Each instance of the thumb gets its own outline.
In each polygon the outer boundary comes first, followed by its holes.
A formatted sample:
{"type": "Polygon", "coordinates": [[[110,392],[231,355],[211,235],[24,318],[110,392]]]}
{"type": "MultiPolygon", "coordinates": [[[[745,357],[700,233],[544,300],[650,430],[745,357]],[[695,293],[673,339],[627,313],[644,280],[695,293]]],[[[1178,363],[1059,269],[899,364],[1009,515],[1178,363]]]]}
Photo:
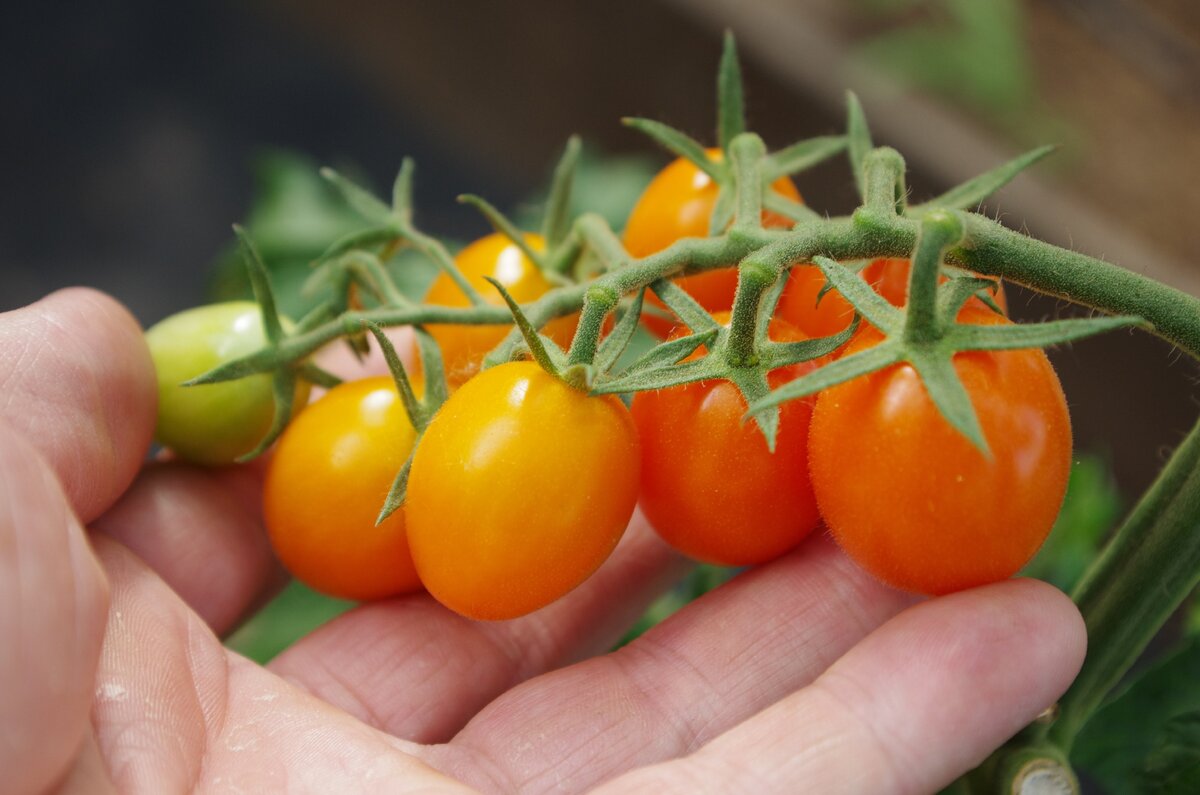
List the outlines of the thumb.
{"type": "Polygon", "coordinates": [[[0,770],[4,771],[4,792],[41,793],[61,778],[78,752],[89,725],[89,715],[108,604],[107,582],[50,466],[26,439],[0,422],[0,770]]]}
{"type": "Polygon", "coordinates": [[[85,524],[100,514],[130,485],[148,448],[154,427],[156,393],[153,365],[137,321],[115,300],[94,290],[75,288],[57,292],[31,305],[0,315],[0,418],[28,439],[44,458],[64,489],[69,504],[85,524]]]}

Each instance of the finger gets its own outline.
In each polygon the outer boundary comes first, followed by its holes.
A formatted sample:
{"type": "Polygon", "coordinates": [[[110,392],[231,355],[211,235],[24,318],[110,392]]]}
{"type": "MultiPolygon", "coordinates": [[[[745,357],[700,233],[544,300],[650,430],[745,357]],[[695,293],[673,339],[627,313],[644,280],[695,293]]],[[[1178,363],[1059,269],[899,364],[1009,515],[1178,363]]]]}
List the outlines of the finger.
{"type": "Polygon", "coordinates": [[[533,680],[493,702],[447,746],[434,752],[440,766],[468,777],[480,768],[479,759],[504,760],[498,768],[502,781],[476,781],[476,785],[508,791],[540,791],[557,784],[579,791],[628,769],[687,754],[725,730],[808,683],[868,633],[912,602],[913,598],[879,584],[855,566],[824,535],[816,535],[787,557],[746,573],[700,599],[620,651],[533,680]]]}
{"type": "Polygon", "coordinates": [[[41,793],[64,774],[84,739],[108,601],[108,588],[83,532],[48,464],[24,438],[0,422],[0,639],[0,762],[6,793],[41,793]]]}
{"type": "Polygon", "coordinates": [[[709,791],[732,791],[752,779],[756,792],[888,793],[925,793],[935,791],[979,764],[987,755],[1033,719],[1063,693],[1081,666],[1087,641],[1083,621],[1073,604],[1061,593],[1042,583],[1027,580],[1006,582],[930,601],[901,615],[859,644],[815,683],[724,734],[689,757],[634,772],[612,782],[603,792],[652,792],[692,790],[699,782],[709,791]]]}
{"type": "Polygon", "coordinates": [[[513,685],[545,671],[610,647],[658,594],[680,578],[688,565],[660,541],[638,513],[610,560],[593,577],[563,599],[528,616],[508,622],[475,622],[452,613],[424,595],[365,605],[337,619],[293,646],[272,663],[271,668],[331,703],[396,736],[420,742],[448,740],[483,706],[513,685]]]}
{"type": "MultiPolygon", "coordinates": [[[[350,381],[376,375],[388,374],[388,366],[380,348],[372,342],[370,351],[359,358],[348,345],[340,342],[326,346],[316,355],[316,363],[323,368],[346,381],[350,381]]],[[[412,326],[385,329],[385,333],[392,342],[404,367],[410,375],[418,365],[414,342],[415,338],[412,326]]],[[[320,393],[314,389],[314,399],[320,393]]]]}
{"type": "Polygon", "coordinates": [[[132,487],[113,508],[91,524],[92,529],[112,537],[140,556],[219,635],[235,629],[242,617],[285,584],[287,578],[272,551],[262,525],[261,498],[262,465],[257,462],[250,465],[208,469],[170,461],[146,466],[132,487]]]}
{"type": "Polygon", "coordinates": [[[67,783],[81,792],[194,792],[447,793],[467,791],[407,753],[407,745],[372,729],[280,680],[257,665],[228,652],[146,565],[122,546],[100,535],[95,545],[112,585],[112,607],[92,705],[95,747],[86,746],[67,783]]]}
{"type": "Polygon", "coordinates": [[[77,288],[59,291],[30,306],[0,314],[0,417],[30,440],[50,464],[75,511],[85,523],[101,513],[121,494],[133,479],[148,448],[154,427],[156,393],[153,366],[138,323],[120,304],[100,292],[77,288]]]}

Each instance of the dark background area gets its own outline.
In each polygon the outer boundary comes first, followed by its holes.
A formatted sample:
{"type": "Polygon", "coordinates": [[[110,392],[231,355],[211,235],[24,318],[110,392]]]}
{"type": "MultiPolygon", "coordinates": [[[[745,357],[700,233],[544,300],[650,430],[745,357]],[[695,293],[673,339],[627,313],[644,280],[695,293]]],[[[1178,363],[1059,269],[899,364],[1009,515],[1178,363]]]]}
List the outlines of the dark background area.
{"type": "MultiPolygon", "coordinates": [[[[103,4],[51,4],[12,10],[0,33],[4,72],[2,141],[6,164],[0,209],[0,311],[21,306],[60,286],[87,283],[123,300],[145,325],[204,300],[212,261],[231,242],[230,223],[245,219],[253,190],[255,157],[272,147],[296,150],[319,164],[352,165],[378,187],[388,186],[403,155],[416,158],[418,221],[430,232],[466,240],[487,230],[475,212],[455,204],[455,195],[469,190],[508,208],[541,187],[567,135],[577,133],[605,153],[646,152],[666,160],[618,119],[641,114],[668,122],[704,140],[713,140],[713,77],[720,50],[719,29],[686,12],[687,3],[613,2],[603,4],[358,2],[340,4],[119,0],[103,4]]],[[[1143,488],[1195,416],[1195,366],[1145,334],[1120,333],[1053,353],[1072,404],[1079,448],[1107,456],[1125,495],[1143,488]]],[[[747,45],[742,47],[751,123],[771,146],[842,129],[841,113],[780,76],[747,45]]],[[[853,189],[842,161],[800,176],[800,189],[818,209],[839,214],[853,206],[853,189]]],[[[1018,320],[1061,314],[1063,303],[1013,290],[1011,304],[1018,320]]],[[[909,183],[920,197],[950,187],[914,160],[909,183]]],[[[1028,222],[1018,208],[1005,206],[1005,221],[1020,227],[1028,222]]],[[[888,142],[888,118],[873,117],[877,140],[888,142]]]]}

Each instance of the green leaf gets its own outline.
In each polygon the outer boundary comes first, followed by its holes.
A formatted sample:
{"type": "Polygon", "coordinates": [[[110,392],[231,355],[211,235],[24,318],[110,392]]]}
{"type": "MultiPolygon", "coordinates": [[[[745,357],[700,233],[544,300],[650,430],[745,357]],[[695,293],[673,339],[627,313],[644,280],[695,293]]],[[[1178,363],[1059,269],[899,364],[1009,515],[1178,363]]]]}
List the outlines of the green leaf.
{"type": "Polygon", "coordinates": [[[378,225],[390,224],[393,220],[392,209],[369,192],[343,176],[333,169],[327,167],[320,170],[321,175],[338,189],[349,205],[365,218],[378,225]]]}
{"type": "Polygon", "coordinates": [[[274,373],[272,383],[274,406],[274,413],[271,426],[266,434],[251,451],[237,458],[237,462],[247,462],[261,455],[277,440],[289,423],[293,413],[296,388],[296,375],[289,370],[281,369],[274,373]]]}
{"type": "Polygon", "coordinates": [[[368,321],[365,324],[376,340],[383,354],[389,370],[403,403],[410,422],[417,431],[423,431],[428,421],[428,414],[415,394],[406,371],[394,346],[382,328],[376,323],[368,321]]]}
{"type": "Polygon", "coordinates": [[[695,332],[706,331],[719,328],[712,316],[693,298],[684,290],[672,281],[659,279],[649,285],[653,291],[672,312],[679,318],[682,323],[695,332]]]}
{"type": "Polygon", "coordinates": [[[306,361],[300,365],[297,369],[299,375],[311,383],[326,389],[331,389],[343,383],[343,379],[327,371],[310,361],[306,361]]]}
{"type": "Polygon", "coordinates": [[[938,303],[938,310],[942,323],[947,326],[953,323],[963,305],[972,298],[984,294],[991,295],[997,287],[997,281],[986,277],[964,276],[952,277],[939,287],[937,295],[938,303]]]}
{"type": "Polygon", "coordinates": [[[354,602],[334,599],[313,591],[294,579],[279,595],[229,637],[225,642],[228,647],[263,665],[293,643],[327,622],[354,607],[354,602]]]}
{"type": "Polygon", "coordinates": [[[440,348],[431,334],[422,326],[413,326],[416,343],[424,374],[426,411],[431,415],[448,399],[449,391],[444,372],[444,363],[440,348]]]}
{"type": "Polygon", "coordinates": [[[718,141],[721,148],[727,151],[732,139],[746,130],[742,79],[734,35],[729,29],[724,33],[723,51],[718,71],[718,141]]]}
{"type": "Polygon", "coordinates": [[[804,205],[782,196],[771,190],[767,190],[762,199],[763,209],[785,217],[795,222],[804,222],[818,220],[822,217],[815,211],[804,205]]]}
{"type": "Polygon", "coordinates": [[[1055,150],[1056,146],[1048,145],[1031,150],[996,168],[963,183],[933,199],[911,208],[909,214],[915,214],[932,208],[973,209],[1023,171],[1055,150]]]}
{"type": "Polygon", "coordinates": [[[561,362],[556,362],[549,351],[557,347],[552,343],[547,347],[548,340],[540,335],[537,330],[530,322],[518,304],[499,281],[489,276],[484,276],[484,278],[498,290],[505,301],[524,339],[530,353],[534,360],[549,374],[559,377],[561,373],[561,362]]]}
{"type": "Polygon", "coordinates": [[[709,158],[703,145],[683,133],[657,121],[639,118],[625,118],[624,124],[647,135],[669,151],[692,162],[695,166],[718,182],[723,181],[723,170],[709,158]]]}
{"type": "Polygon", "coordinates": [[[709,219],[709,236],[719,236],[727,230],[732,222],[736,211],[736,192],[731,185],[721,185],[709,219]]]}
{"type": "Polygon", "coordinates": [[[904,312],[893,306],[870,286],[858,272],[826,257],[819,256],[814,258],[813,263],[820,268],[828,283],[835,289],[871,324],[889,333],[903,321],[904,312]]]}
{"type": "Polygon", "coordinates": [[[317,259],[317,263],[323,263],[336,258],[350,251],[358,249],[365,249],[388,243],[396,239],[397,235],[395,230],[390,225],[373,227],[348,233],[337,239],[324,250],[317,259]]]}
{"type": "Polygon", "coordinates": [[[853,92],[847,92],[847,143],[852,171],[860,198],[864,200],[866,196],[865,173],[865,160],[867,155],[874,147],[863,109],[859,100],[853,92]]]}
{"type": "Polygon", "coordinates": [[[1144,791],[1158,795],[1194,795],[1200,791],[1200,709],[1171,718],[1160,733],[1161,745],[1147,757],[1143,779],[1144,791]]]}
{"type": "Polygon", "coordinates": [[[526,257],[540,268],[544,269],[543,255],[532,248],[528,242],[523,232],[519,229],[502,213],[486,200],[478,196],[470,194],[465,194],[458,197],[460,203],[469,204],[479,210],[487,219],[494,229],[519,248],[526,257]]]}
{"type": "Polygon", "coordinates": [[[848,137],[844,135],[815,137],[797,142],[767,156],[763,164],[764,181],[769,184],[781,177],[788,176],[812,167],[847,149],[848,137]]]}
{"type": "Polygon", "coordinates": [[[581,140],[576,134],[569,138],[564,152],[555,169],[550,192],[543,215],[541,229],[548,251],[556,248],[567,235],[571,217],[571,193],[581,151],[581,140]]]}
{"type": "MultiPolygon", "coordinates": [[[[406,489],[413,456],[411,452],[394,479],[391,485],[375,524],[378,526],[403,505],[406,495],[406,489]]],[[[419,434],[417,440],[419,443],[419,434]]]]}
{"type": "Polygon", "coordinates": [[[723,365],[716,363],[708,356],[701,359],[677,364],[667,364],[631,373],[627,371],[614,380],[600,381],[593,385],[592,394],[626,393],[661,389],[688,383],[723,377],[723,365]]]}
{"type": "Polygon", "coordinates": [[[895,363],[900,360],[901,344],[891,340],[886,340],[880,344],[837,360],[789,382],[772,391],[768,396],[749,405],[747,412],[749,416],[791,400],[814,394],[836,385],[895,363]]]}
{"type": "Polygon", "coordinates": [[[633,338],[638,328],[645,290],[640,290],[611,333],[601,342],[594,360],[594,366],[599,373],[607,373],[615,366],[633,338]]]}
{"type": "Polygon", "coordinates": [[[275,349],[268,347],[226,362],[185,382],[183,386],[192,386],[236,380],[246,376],[273,370],[277,365],[278,355],[275,349]]]}
{"type": "Polygon", "coordinates": [[[393,214],[407,223],[411,222],[413,202],[413,175],[415,167],[413,159],[406,156],[402,161],[401,167],[393,184],[392,193],[392,205],[393,214]]]}
{"type": "Polygon", "coordinates": [[[285,336],[277,309],[267,269],[256,247],[245,229],[235,224],[233,228],[237,237],[245,258],[246,267],[255,299],[260,306],[264,331],[267,339],[271,344],[277,344],[285,336]]]}
{"type": "Polygon", "coordinates": [[[790,280],[788,272],[784,272],[778,276],[768,289],[764,291],[760,299],[755,332],[756,340],[763,344],[769,342],[769,329],[770,323],[774,316],[779,301],[790,280]]]}
{"type": "Polygon", "coordinates": [[[976,447],[987,458],[991,458],[990,450],[969,395],[954,369],[951,358],[936,352],[931,354],[913,356],[910,352],[910,361],[920,376],[925,390],[944,418],[976,447]]]}
{"type": "Polygon", "coordinates": [[[825,337],[801,340],[783,343],[769,342],[762,346],[762,358],[767,367],[771,370],[792,364],[813,360],[832,353],[847,343],[860,326],[860,318],[856,315],[851,324],[845,329],[837,334],[825,337]]]}
{"type": "Polygon", "coordinates": [[[1138,785],[1144,784],[1143,771],[1158,750],[1166,747],[1169,740],[1164,729],[1172,720],[1181,716],[1194,716],[1200,709],[1200,637],[1192,637],[1138,675],[1126,688],[1093,714],[1076,738],[1071,751],[1071,763],[1105,785],[1110,792],[1156,792],[1138,785]]]}
{"type": "MultiPolygon", "coordinates": [[[[747,406],[768,396],[770,391],[765,370],[754,368],[732,368],[727,377],[740,391],[747,406]]],[[[780,422],[780,411],[777,406],[755,414],[753,418],[764,437],[769,451],[774,453],[780,422]]]]}
{"type": "Polygon", "coordinates": [[[1068,342],[1116,329],[1140,325],[1145,320],[1132,316],[1106,316],[1089,318],[1076,318],[1036,323],[988,326],[969,324],[955,324],[947,330],[945,338],[948,345],[956,350],[994,350],[1036,348],[1068,342]]]}
{"type": "Polygon", "coordinates": [[[658,344],[628,367],[621,375],[623,376],[635,374],[641,371],[673,365],[690,355],[702,346],[711,346],[718,337],[719,329],[715,328],[707,331],[696,333],[658,344]]]}

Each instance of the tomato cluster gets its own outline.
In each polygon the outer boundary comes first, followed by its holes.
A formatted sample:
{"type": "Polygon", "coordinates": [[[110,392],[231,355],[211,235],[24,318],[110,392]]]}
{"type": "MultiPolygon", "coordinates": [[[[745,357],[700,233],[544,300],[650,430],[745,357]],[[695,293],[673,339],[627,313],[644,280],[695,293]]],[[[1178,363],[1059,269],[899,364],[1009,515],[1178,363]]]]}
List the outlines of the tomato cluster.
{"type": "MultiPolygon", "coordinates": [[[[976,411],[990,450],[981,451],[942,417],[913,366],[902,362],[781,406],[773,451],[757,425],[745,421],[747,404],[736,384],[720,378],[636,393],[629,408],[612,394],[595,396],[531,361],[516,361],[480,371],[483,356],[508,333],[507,325],[429,325],[441,353],[451,395],[430,420],[411,416],[391,377],[374,378],[338,385],[294,418],[279,441],[265,477],[265,521],[278,556],[295,576],[327,594],[370,600],[424,589],[451,609],[475,619],[508,619],[539,609],[574,589],[599,567],[616,545],[637,503],[665,541],[696,560],[734,566],[762,564],[787,553],[823,523],[849,555],[882,580],[903,589],[935,595],[1009,577],[1033,555],[1050,529],[1064,493],[1071,452],[1070,420],[1057,378],[1040,349],[956,353],[953,366],[976,411]],[[380,507],[407,471],[404,505],[379,522],[380,507]]],[[[265,344],[257,304],[237,304],[196,310],[166,321],[147,333],[160,368],[160,440],[183,456],[208,463],[227,463],[255,446],[273,419],[269,375],[188,390],[177,383],[265,344]],[[216,419],[206,426],[195,420],[206,412],[216,419]]],[[[623,239],[632,256],[646,256],[685,237],[705,237],[719,189],[704,171],[681,159],[660,172],[633,209],[623,239]]],[[[553,287],[527,252],[499,233],[465,247],[456,259],[459,279],[439,275],[426,299],[429,304],[467,308],[463,279],[489,304],[502,303],[494,279],[519,303],[536,299],[553,287]]],[[[769,326],[770,340],[784,343],[836,335],[850,324],[855,311],[814,266],[796,265],[769,326]]],[[[728,324],[738,273],[733,267],[676,280],[719,323],[728,324]]],[[[911,263],[906,259],[878,259],[860,268],[863,280],[896,307],[905,305],[911,263]]],[[[973,296],[959,312],[959,324],[1004,325],[1002,292],[989,302],[973,296]]],[[[641,318],[656,335],[677,339],[690,331],[667,320],[663,304],[641,318]]],[[[580,318],[570,314],[543,327],[544,337],[566,348],[580,318]]],[[[881,342],[882,334],[865,324],[834,357],[855,354],[881,342]]],[[[774,389],[827,362],[820,359],[775,369],[767,378],[774,389]]],[[[795,202],[800,195],[786,177],[770,188],[795,202]]],[[[525,236],[526,251],[542,252],[547,243],[538,235],[525,236]]],[[[787,227],[789,220],[764,212],[764,227],[787,227]]]]}

